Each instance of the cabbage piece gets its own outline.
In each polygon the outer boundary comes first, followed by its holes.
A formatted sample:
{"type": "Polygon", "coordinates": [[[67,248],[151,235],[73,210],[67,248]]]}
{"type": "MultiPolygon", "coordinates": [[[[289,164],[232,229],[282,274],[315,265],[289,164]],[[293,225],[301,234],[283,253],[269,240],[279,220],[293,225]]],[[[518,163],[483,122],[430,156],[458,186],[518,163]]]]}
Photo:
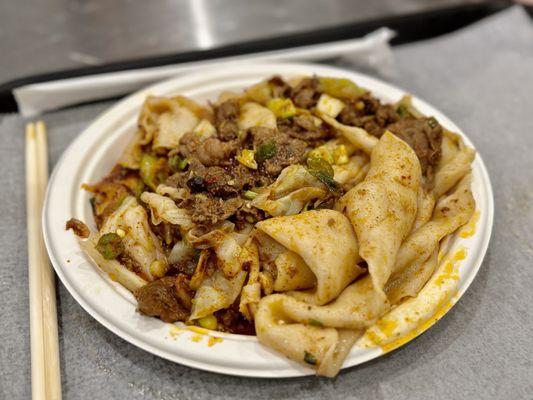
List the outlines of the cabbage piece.
{"type": "Polygon", "coordinates": [[[151,142],[154,149],[162,148],[169,149],[177,147],[180,139],[185,133],[193,130],[201,119],[213,120],[212,113],[208,109],[201,106],[191,100],[181,96],[168,98],[149,96],[146,100],[141,110],[138,123],[141,130],[144,136],[140,143],[147,144],[151,142]]]}
{"type": "Polygon", "coordinates": [[[336,118],[340,113],[345,106],[345,104],[340,100],[334,97],[328,95],[324,93],[320,97],[316,106],[317,110],[320,114],[328,115],[329,117],[336,118]]]}
{"type": "Polygon", "coordinates": [[[261,285],[259,279],[259,259],[258,250],[256,245],[250,238],[244,247],[250,256],[250,263],[248,267],[249,274],[248,275],[248,280],[245,286],[242,288],[239,306],[239,310],[249,321],[253,320],[258,304],[261,298],[261,285]]]}
{"type": "Polygon", "coordinates": [[[329,95],[337,98],[353,100],[366,92],[366,90],[358,86],[357,84],[350,80],[345,78],[319,77],[319,88],[325,93],[329,95]]]}
{"type": "Polygon", "coordinates": [[[129,196],[122,202],[121,206],[106,219],[99,233],[101,235],[112,232],[116,233],[120,228],[125,234],[122,240],[125,249],[124,253],[139,267],[143,276],[147,280],[152,281],[154,277],[150,270],[150,267],[154,261],[164,261],[166,264],[166,259],[158,238],[151,230],[148,220],[148,216],[145,209],[139,205],[134,197],[129,196]]]}
{"type": "Polygon", "coordinates": [[[170,253],[168,259],[169,264],[175,264],[186,261],[192,258],[196,255],[196,250],[185,240],[181,240],[176,242],[172,248],[170,253]]]}
{"type": "Polygon", "coordinates": [[[190,319],[194,320],[204,317],[221,309],[228,308],[235,300],[240,293],[244,283],[247,273],[246,271],[240,271],[237,275],[230,279],[226,278],[221,270],[216,270],[211,276],[204,280],[198,289],[192,302],[193,304],[190,319]]]}
{"type": "Polygon", "coordinates": [[[241,130],[246,130],[252,127],[264,127],[272,129],[277,129],[277,125],[276,118],[275,114],[267,108],[260,105],[256,103],[249,102],[244,104],[241,108],[241,112],[238,121],[238,125],[241,130]]]}
{"type": "Polygon", "coordinates": [[[187,198],[189,194],[189,190],[184,188],[177,188],[162,184],[159,184],[156,189],[156,193],[163,196],[167,196],[171,198],[171,199],[175,201],[179,201],[183,200],[187,198]]]}
{"type": "Polygon", "coordinates": [[[301,165],[293,165],[283,169],[277,180],[264,191],[257,196],[251,203],[255,207],[265,211],[273,216],[293,215],[299,213],[307,203],[313,200],[325,198],[328,193],[324,184],[308,172],[306,168],[301,165]]]}
{"type": "Polygon", "coordinates": [[[370,165],[368,156],[364,154],[357,154],[349,158],[348,163],[340,165],[333,165],[334,175],[334,180],[341,184],[347,190],[349,190],[364,179],[368,171],[370,165]]]}
{"type": "Polygon", "coordinates": [[[94,233],[86,240],[79,240],[80,246],[85,252],[102,270],[108,274],[112,280],[115,280],[132,292],[147,284],[148,282],[135,273],[131,271],[119,262],[115,260],[106,260],[96,249],[97,237],[94,233]]]}
{"type": "Polygon", "coordinates": [[[124,167],[135,170],[139,170],[142,154],[141,142],[143,137],[143,133],[139,130],[136,133],[130,142],[119,160],[119,164],[124,167]]]}
{"type": "Polygon", "coordinates": [[[378,143],[379,139],[371,135],[362,128],[342,124],[331,117],[323,113],[319,113],[319,116],[328,124],[334,128],[349,142],[357,149],[361,149],[366,153],[370,155],[373,149],[378,143]]]}
{"type": "Polygon", "coordinates": [[[196,126],[193,131],[194,132],[196,136],[203,140],[215,135],[217,134],[216,129],[211,123],[211,122],[206,119],[202,119],[196,126]]]}
{"type": "Polygon", "coordinates": [[[395,105],[397,111],[403,118],[408,117],[421,118],[425,116],[413,106],[412,101],[412,95],[404,95],[395,105]]]}
{"type": "Polygon", "coordinates": [[[194,226],[190,216],[186,210],[178,208],[173,200],[159,194],[148,192],[143,192],[140,199],[148,205],[151,211],[151,219],[153,224],[157,225],[164,221],[171,224],[179,226],[187,230],[194,226]]]}

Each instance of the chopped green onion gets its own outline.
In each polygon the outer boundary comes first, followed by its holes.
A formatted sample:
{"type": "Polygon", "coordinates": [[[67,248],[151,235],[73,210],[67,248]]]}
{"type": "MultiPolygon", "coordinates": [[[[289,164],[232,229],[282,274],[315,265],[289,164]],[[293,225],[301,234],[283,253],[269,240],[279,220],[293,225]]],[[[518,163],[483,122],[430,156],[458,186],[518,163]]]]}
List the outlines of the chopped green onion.
{"type": "Polygon", "coordinates": [[[275,142],[271,140],[270,140],[265,143],[258,147],[258,148],[255,154],[255,158],[257,162],[261,163],[268,159],[272,158],[273,157],[277,154],[277,148],[275,142]]]}
{"type": "Polygon", "coordinates": [[[322,158],[312,157],[308,157],[307,162],[307,168],[308,172],[323,183],[333,195],[340,195],[342,190],[339,183],[334,180],[334,172],[332,167],[326,160],[322,158]]]}
{"type": "Polygon", "coordinates": [[[250,190],[246,190],[244,193],[244,197],[249,200],[251,200],[255,199],[258,195],[259,194],[255,192],[250,190]]]}
{"type": "Polygon", "coordinates": [[[174,155],[168,159],[168,163],[170,168],[172,172],[176,172],[183,171],[187,165],[188,164],[188,160],[180,157],[179,155],[174,155]]]}
{"type": "Polygon", "coordinates": [[[401,118],[406,118],[410,116],[411,115],[409,111],[405,105],[401,104],[397,107],[396,111],[399,114],[401,118]]]}
{"type": "Polygon", "coordinates": [[[155,190],[159,183],[163,182],[166,178],[167,173],[166,168],[166,160],[163,158],[159,158],[153,155],[145,153],[141,158],[140,167],[140,175],[143,182],[153,190],[155,190]]]}
{"type": "Polygon", "coordinates": [[[124,245],[122,241],[120,236],[116,233],[109,232],[101,236],[96,246],[96,248],[105,259],[109,260],[116,259],[119,255],[123,253],[124,249],[124,245]]]}
{"type": "Polygon", "coordinates": [[[309,364],[311,365],[315,365],[317,364],[317,360],[315,356],[312,354],[306,351],[304,351],[304,361],[309,364]]]}
{"type": "Polygon", "coordinates": [[[428,125],[433,129],[437,127],[438,126],[438,122],[434,117],[430,117],[428,120],[428,125]]]}
{"type": "Polygon", "coordinates": [[[309,172],[314,171],[318,171],[322,172],[327,175],[333,177],[334,173],[333,169],[331,165],[326,159],[319,157],[308,157],[307,160],[307,165],[309,172]]]}
{"type": "Polygon", "coordinates": [[[216,330],[218,325],[218,322],[216,317],[212,314],[210,314],[198,320],[198,324],[203,328],[211,330],[216,330]]]}

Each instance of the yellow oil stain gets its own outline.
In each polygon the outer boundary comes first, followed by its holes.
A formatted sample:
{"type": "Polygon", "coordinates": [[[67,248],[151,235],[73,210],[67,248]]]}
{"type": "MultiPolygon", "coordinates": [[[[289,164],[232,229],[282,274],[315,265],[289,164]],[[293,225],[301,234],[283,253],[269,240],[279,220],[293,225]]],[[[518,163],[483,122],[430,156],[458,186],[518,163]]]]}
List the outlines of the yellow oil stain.
{"type": "Polygon", "coordinates": [[[223,339],[219,337],[216,337],[210,336],[208,340],[208,347],[211,347],[218,343],[219,343],[223,341],[223,339]]]}
{"type": "Polygon", "coordinates": [[[199,342],[201,341],[203,337],[200,335],[193,335],[191,338],[192,341],[195,342],[199,342]]]}
{"type": "Polygon", "coordinates": [[[440,287],[448,280],[454,280],[458,281],[460,278],[458,269],[459,269],[460,262],[466,258],[467,252],[465,248],[461,248],[455,252],[446,263],[441,274],[436,278],[435,284],[440,287]]]}
{"type": "Polygon", "coordinates": [[[210,332],[208,330],[203,328],[191,325],[192,326],[188,326],[187,329],[195,333],[202,335],[206,335],[210,332]]]}
{"type": "Polygon", "coordinates": [[[382,319],[376,323],[376,327],[380,329],[383,334],[388,337],[390,337],[391,336],[398,325],[397,321],[393,320],[382,319]]]}
{"type": "Polygon", "coordinates": [[[440,307],[432,317],[425,321],[405,335],[389,343],[381,345],[381,347],[384,353],[387,353],[402,346],[403,345],[409,342],[424,332],[432,326],[439,320],[448,312],[455,302],[453,299],[447,301],[444,305],[440,307]]]}
{"type": "Polygon", "coordinates": [[[480,212],[481,211],[477,210],[475,212],[468,223],[463,227],[459,233],[460,238],[466,238],[470,237],[474,235],[476,231],[476,226],[478,221],[479,221],[480,216],[480,212]]]}
{"type": "Polygon", "coordinates": [[[171,326],[169,333],[170,337],[174,339],[178,337],[179,335],[183,333],[183,330],[180,328],[176,326],[171,326]]]}
{"type": "Polygon", "coordinates": [[[116,274],[112,273],[110,273],[108,274],[110,279],[115,282],[118,282],[118,278],[117,278],[116,274]]]}

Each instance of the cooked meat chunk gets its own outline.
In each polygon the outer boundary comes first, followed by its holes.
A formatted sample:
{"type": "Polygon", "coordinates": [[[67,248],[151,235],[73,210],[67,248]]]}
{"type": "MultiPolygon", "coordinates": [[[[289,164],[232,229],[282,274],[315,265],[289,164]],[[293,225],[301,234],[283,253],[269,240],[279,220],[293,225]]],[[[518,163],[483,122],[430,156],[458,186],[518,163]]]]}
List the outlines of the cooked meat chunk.
{"type": "Polygon", "coordinates": [[[218,137],[224,141],[228,141],[237,139],[239,135],[239,130],[238,123],[234,120],[225,120],[220,123],[217,127],[218,133],[218,137]]]}
{"type": "Polygon", "coordinates": [[[230,99],[218,105],[215,109],[216,126],[219,138],[225,141],[233,140],[237,138],[239,130],[236,120],[239,114],[239,103],[234,99],[230,99]]]}
{"type": "Polygon", "coordinates": [[[292,138],[286,134],[264,127],[250,128],[253,139],[253,144],[256,151],[256,160],[259,155],[258,161],[265,172],[272,177],[276,177],[286,167],[290,165],[300,163],[304,161],[307,150],[307,143],[303,140],[292,138]],[[263,158],[261,154],[267,154],[263,158]]]}
{"type": "Polygon", "coordinates": [[[282,98],[289,97],[291,92],[291,87],[279,76],[273,76],[268,82],[270,87],[272,91],[272,97],[275,98],[282,98]]]}
{"type": "Polygon", "coordinates": [[[230,99],[226,101],[215,107],[215,116],[217,124],[223,121],[227,120],[236,119],[239,113],[239,106],[238,102],[234,99],[230,99]]]}
{"type": "Polygon", "coordinates": [[[158,317],[165,322],[185,321],[189,316],[189,312],[179,303],[175,287],[176,277],[165,277],[149,283],[137,290],[134,294],[137,300],[139,312],[146,315],[158,317]]]}
{"type": "Polygon", "coordinates": [[[190,157],[198,159],[203,165],[207,166],[222,165],[227,162],[228,158],[235,154],[239,148],[239,143],[235,141],[230,141],[226,142],[214,137],[210,137],[202,141],[198,136],[191,132],[189,132],[182,137],[180,141],[179,152],[184,157],[190,158],[190,157]]]}
{"type": "Polygon", "coordinates": [[[237,184],[241,183],[235,180],[233,176],[229,174],[226,170],[220,167],[210,167],[206,169],[202,178],[207,191],[217,197],[227,197],[237,195],[242,188],[237,184]]]}
{"type": "Polygon", "coordinates": [[[381,105],[380,101],[366,93],[359,97],[355,102],[347,104],[338,116],[338,120],[344,124],[360,127],[364,129],[369,133],[380,138],[388,125],[397,121],[401,118],[392,106],[388,105],[381,105]]]}
{"type": "Polygon", "coordinates": [[[175,280],[175,291],[176,295],[180,301],[180,303],[189,311],[192,307],[192,300],[194,296],[194,292],[191,289],[189,285],[190,278],[184,274],[179,274],[175,280]]]}
{"type": "Polygon", "coordinates": [[[219,330],[231,333],[238,334],[251,335],[255,335],[255,327],[254,323],[249,321],[240,313],[234,304],[231,308],[219,310],[215,314],[219,323],[219,330]]]}
{"type": "Polygon", "coordinates": [[[323,123],[319,125],[315,124],[315,119],[310,115],[302,114],[290,119],[285,118],[283,119],[278,119],[277,123],[279,131],[292,137],[308,141],[326,140],[334,136],[335,132],[328,125],[323,123]]]}
{"type": "Polygon", "coordinates": [[[238,197],[231,198],[227,200],[224,200],[220,198],[215,198],[201,194],[192,197],[186,206],[190,213],[193,222],[199,225],[213,225],[230,217],[242,206],[243,200],[238,197]]]}
{"type": "Polygon", "coordinates": [[[319,98],[321,93],[319,90],[319,83],[318,79],[314,78],[305,78],[292,90],[291,97],[293,102],[297,107],[304,108],[308,109],[315,106],[319,98]]]}
{"type": "Polygon", "coordinates": [[[400,120],[400,115],[396,112],[395,108],[390,105],[381,105],[376,112],[375,117],[377,124],[382,128],[387,126],[400,120]]]}
{"type": "Polygon", "coordinates": [[[248,207],[245,204],[243,207],[239,208],[235,214],[235,223],[238,230],[242,229],[245,225],[250,224],[254,225],[258,222],[265,219],[266,217],[264,212],[252,206],[248,207]]]}
{"type": "Polygon", "coordinates": [[[442,132],[442,128],[435,118],[423,118],[419,119],[411,118],[406,118],[388,126],[389,130],[409,144],[411,148],[415,151],[420,161],[422,171],[428,178],[432,177],[434,167],[436,166],[440,159],[441,154],[442,132]]]}
{"type": "Polygon", "coordinates": [[[90,233],[90,231],[86,224],[81,221],[77,219],[73,218],[72,218],[66,222],[66,230],[72,229],[73,231],[78,237],[85,238],[89,237],[90,233]]]}

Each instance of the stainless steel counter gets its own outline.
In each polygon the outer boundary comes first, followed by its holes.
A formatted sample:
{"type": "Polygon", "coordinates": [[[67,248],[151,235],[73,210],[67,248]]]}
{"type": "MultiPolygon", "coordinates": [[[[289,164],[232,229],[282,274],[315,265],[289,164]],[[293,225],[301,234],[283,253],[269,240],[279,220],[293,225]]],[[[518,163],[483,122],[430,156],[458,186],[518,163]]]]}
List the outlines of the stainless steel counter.
{"type": "Polygon", "coordinates": [[[401,15],[468,3],[481,3],[481,0],[378,0],[374,1],[354,0],[155,0],[148,1],[122,0],[76,0],[2,0],[0,6],[0,83],[25,76],[48,72],[186,51],[215,48],[222,45],[339,25],[344,23],[359,22],[386,16],[401,15]]]}

